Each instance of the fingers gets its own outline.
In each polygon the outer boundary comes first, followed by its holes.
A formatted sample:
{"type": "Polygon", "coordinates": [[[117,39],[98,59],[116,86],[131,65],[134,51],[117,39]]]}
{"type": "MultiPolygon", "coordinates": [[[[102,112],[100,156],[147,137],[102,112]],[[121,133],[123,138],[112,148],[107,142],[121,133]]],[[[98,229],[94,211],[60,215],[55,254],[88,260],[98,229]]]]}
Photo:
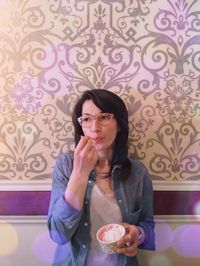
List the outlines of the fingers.
{"type": "Polygon", "coordinates": [[[118,251],[117,252],[121,254],[124,254],[128,256],[135,256],[137,253],[138,242],[137,233],[138,233],[137,228],[135,225],[131,225],[126,223],[121,224],[124,226],[126,230],[126,234],[125,235],[122,239],[117,242],[118,247],[118,251]]]}
{"type": "Polygon", "coordinates": [[[122,224],[124,227],[126,231],[126,233],[124,237],[123,237],[121,241],[122,241],[122,244],[128,242],[130,239],[133,242],[137,242],[138,240],[138,230],[137,226],[128,224],[129,223],[122,223],[122,224]]]}
{"type": "Polygon", "coordinates": [[[92,141],[89,137],[85,136],[82,136],[75,150],[76,155],[77,154],[88,155],[88,151],[89,153],[90,151],[94,153],[94,148],[92,142],[92,141]]]}
{"type": "Polygon", "coordinates": [[[81,138],[75,150],[77,151],[77,152],[82,150],[86,145],[87,144],[91,144],[89,143],[93,144],[92,143],[91,139],[87,136],[81,136],[81,138]]]}
{"type": "Polygon", "coordinates": [[[95,159],[92,157],[94,157],[96,153],[96,149],[94,147],[91,139],[89,138],[88,138],[83,148],[82,147],[82,151],[81,151],[84,155],[84,156],[88,157],[92,159],[95,159]]]}
{"type": "Polygon", "coordinates": [[[98,155],[92,143],[92,139],[87,136],[82,136],[74,152],[74,170],[77,171],[81,172],[81,171],[88,174],[94,167],[97,162],[98,158],[98,155]]]}
{"type": "Polygon", "coordinates": [[[128,242],[125,246],[121,247],[118,248],[117,253],[126,255],[127,256],[131,256],[129,257],[133,256],[136,256],[137,252],[137,243],[134,243],[128,242]]]}

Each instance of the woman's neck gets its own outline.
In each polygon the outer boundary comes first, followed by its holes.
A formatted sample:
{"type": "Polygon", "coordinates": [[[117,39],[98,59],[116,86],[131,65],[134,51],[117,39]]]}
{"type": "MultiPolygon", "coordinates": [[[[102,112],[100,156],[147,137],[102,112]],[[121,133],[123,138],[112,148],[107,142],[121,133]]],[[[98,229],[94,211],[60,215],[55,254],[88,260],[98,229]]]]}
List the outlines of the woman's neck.
{"type": "Polygon", "coordinates": [[[95,166],[96,175],[96,179],[104,179],[109,177],[110,175],[110,161],[106,158],[100,158],[97,163],[96,168],[95,166]]]}
{"type": "Polygon", "coordinates": [[[112,150],[108,149],[110,150],[99,151],[97,152],[98,154],[99,160],[97,161],[101,164],[107,163],[107,161],[110,162],[112,157],[112,150]]]}

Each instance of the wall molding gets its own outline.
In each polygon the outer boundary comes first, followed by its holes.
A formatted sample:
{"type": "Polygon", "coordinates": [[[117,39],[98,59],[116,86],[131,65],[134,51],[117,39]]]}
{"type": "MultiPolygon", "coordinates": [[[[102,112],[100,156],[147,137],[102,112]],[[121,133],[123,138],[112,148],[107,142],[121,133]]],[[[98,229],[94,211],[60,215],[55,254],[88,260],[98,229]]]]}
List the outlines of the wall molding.
{"type": "Polygon", "coordinates": [[[51,189],[51,181],[0,181],[0,191],[50,191],[51,189]]]}
{"type": "MultiPolygon", "coordinates": [[[[51,193],[50,191],[0,191],[0,200],[1,206],[0,211],[0,215],[8,215],[14,216],[18,215],[22,216],[30,215],[28,216],[36,215],[38,216],[43,215],[47,215],[51,193]]],[[[200,189],[195,191],[154,191],[153,199],[154,209],[154,214],[157,215],[200,215],[199,205],[200,193],[200,189]]]]}
{"type": "Polygon", "coordinates": [[[22,216],[18,215],[11,216],[5,215],[0,215],[0,225],[3,222],[13,223],[17,223],[18,225],[18,223],[22,224],[20,223],[33,224],[31,223],[36,224],[46,223],[45,224],[47,223],[47,215],[33,216],[32,214],[31,216],[21,215],[22,216]]]}
{"type": "MultiPolygon", "coordinates": [[[[51,189],[51,180],[47,181],[2,181],[4,180],[0,181],[0,191],[50,191],[51,189]]],[[[200,181],[167,181],[153,180],[153,187],[154,191],[193,191],[200,190],[200,181]]]]}
{"type": "Polygon", "coordinates": [[[200,181],[162,181],[164,180],[160,181],[156,180],[157,181],[153,181],[153,187],[154,191],[193,191],[200,190],[200,181]]]}
{"type": "Polygon", "coordinates": [[[156,190],[158,191],[154,191],[154,211],[155,215],[200,215],[199,204],[200,194],[200,190],[192,191],[168,191],[162,190],[164,191],[160,191],[156,190]]]}
{"type": "Polygon", "coordinates": [[[167,223],[165,222],[170,223],[200,223],[200,215],[155,215],[154,218],[155,218],[155,222],[158,223],[167,223]]]}
{"type": "MultiPolygon", "coordinates": [[[[0,225],[2,222],[17,223],[22,223],[33,224],[31,223],[38,224],[46,224],[47,222],[47,215],[40,215],[36,216],[32,215],[28,216],[24,215],[21,216],[17,215],[11,216],[5,215],[1,215],[0,218],[0,225]]],[[[200,215],[156,215],[154,216],[156,224],[157,223],[198,223],[199,225],[200,221],[200,215]]]]}

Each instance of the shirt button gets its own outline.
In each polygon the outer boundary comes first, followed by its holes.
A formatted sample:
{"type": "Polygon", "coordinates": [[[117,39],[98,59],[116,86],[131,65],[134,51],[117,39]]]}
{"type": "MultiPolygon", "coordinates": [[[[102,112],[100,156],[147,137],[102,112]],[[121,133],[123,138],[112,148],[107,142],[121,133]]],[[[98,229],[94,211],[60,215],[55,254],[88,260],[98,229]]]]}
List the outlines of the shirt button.
{"type": "Polygon", "coordinates": [[[88,201],[85,201],[86,206],[88,203],[88,201]]]}
{"type": "Polygon", "coordinates": [[[86,248],[86,245],[82,245],[83,248],[86,248]]]}
{"type": "Polygon", "coordinates": [[[84,226],[87,227],[88,225],[87,221],[86,223],[85,221],[84,226]]]}
{"type": "Polygon", "coordinates": [[[117,201],[120,203],[122,203],[122,200],[120,199],[117,201]]]}
{"type": "Polygon", "coordinates": [[[91,180],[89,180],[88,183],[91,184],[91,180]]]}

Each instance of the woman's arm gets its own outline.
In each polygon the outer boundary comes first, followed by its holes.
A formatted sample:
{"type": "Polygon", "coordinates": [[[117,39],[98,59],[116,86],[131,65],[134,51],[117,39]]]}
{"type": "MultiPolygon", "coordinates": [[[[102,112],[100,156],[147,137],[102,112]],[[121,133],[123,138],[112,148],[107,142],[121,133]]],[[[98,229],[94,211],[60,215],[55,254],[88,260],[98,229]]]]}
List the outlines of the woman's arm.
{"type": "Polygon", "coordinates": [[[69,154],[61,156],[57,161],[52,174],[53,179],[52,184],[52,189],[49,209],[48,216],[48,226],[51,237],[56,243],[61,244],[65,244],[71,239],[77,228],[81,219],[83,202],[90,172],[92,171],[97,161],[98,157],[90,139],[87,137],[82,137],[74,152],[74,158],[69,154]]]}
{"type": "Polygon", "coordinates": [[[126,230],[126,234],[118,243],[118,253],[126,255],[131,257],[136,255],[138,247],[144,249],[155,250],[155,236],[154,229],[153,206],[153,194],[152,183],[149,175],[146,169],[142,169],[144,170],[139,172],[144,174],[139,176],[141,180],[140,184],[142,184],[140,208],[141,210],[136,224],[122,223],[126,230]]]}
{"type": "Polygon", "coordinates": [[[81,210],[83,205],[84,198],[87,185],[88,179],[90,173],[94,168],[97,162],[98,156],[96,151],[93,145],[92,146],[92,141],[89,137],[83,136],[85,137],[82,137],[77,146],[74,153],[74,161],[73,170],[70,177],[65,193],[64,197],[66,202],[67,202],[73,207],[78,210],[81,210]]]}
{"type": "Polygon", "coordinates": [[[78,211],[65,201],[64,194],[69,181],[69,177],[71,173],[73,165],[73,155],[68,153],[60,156],[57,161],[52,174],[52,188],[49,208],[48,213],[48,227],[50,235],[53,241],[54,241],[58,244],[65,244],[70,240],[74,233],[79,223],[81,217],[82,211],[78,211]]]}
{"type": "Polygon", "coordinates": [[[139,220],[138,226],[139,226],[143,229],[145,237],[143,242],[140,246],[140,248],[151,250],[155,250],[155,233],[154,229],[155,225],[154,219],[153,208],[153,191],[152,182],[150,177],[147,171],[145,171],[145,173],[143,183],[143,189],[142,204],[142,208],[139,220]]]}

